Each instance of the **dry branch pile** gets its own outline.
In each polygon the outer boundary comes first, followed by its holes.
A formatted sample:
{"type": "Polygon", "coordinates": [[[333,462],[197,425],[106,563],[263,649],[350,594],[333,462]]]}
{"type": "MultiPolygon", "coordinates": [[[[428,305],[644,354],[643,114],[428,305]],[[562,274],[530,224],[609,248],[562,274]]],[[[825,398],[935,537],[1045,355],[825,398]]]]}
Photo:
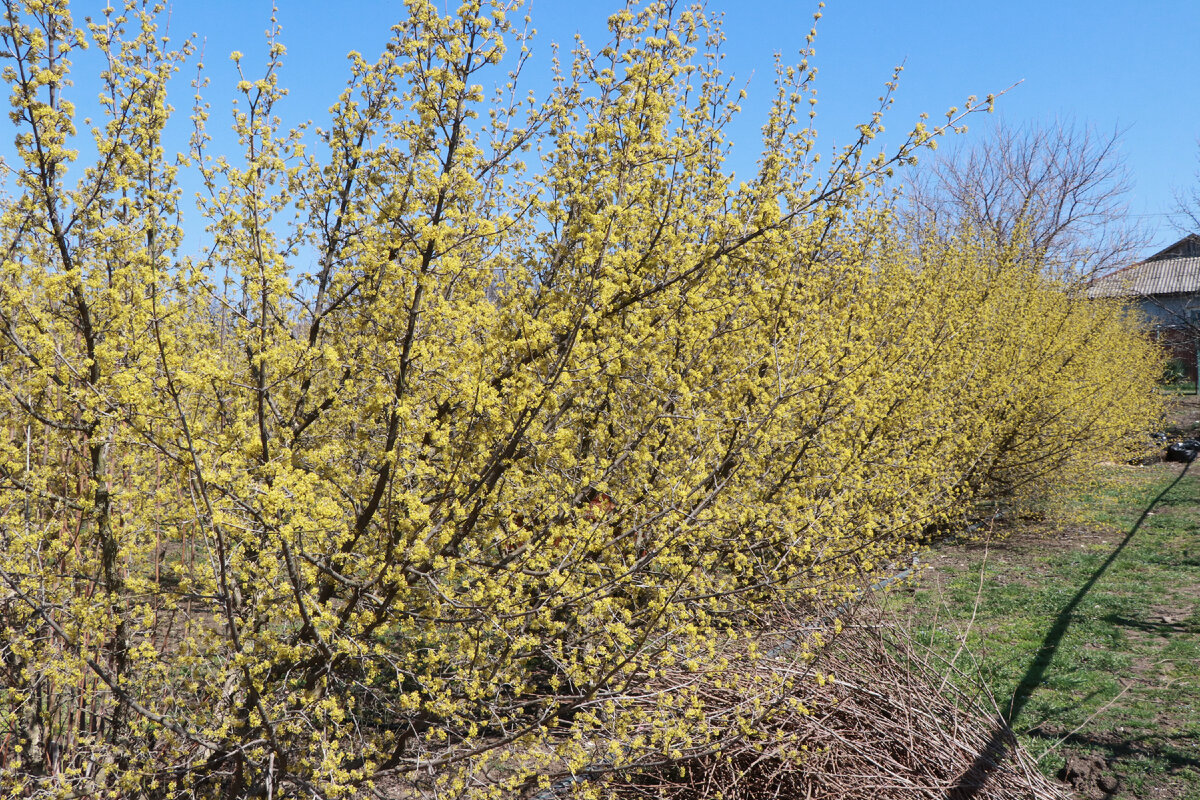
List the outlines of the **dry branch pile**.
{"type": "MultiPolygon", "coordinates": [[[[612,787],[617,798],[688,800],[791,800],[795,798],[820,798],[824,800],[937,798],[941,800],[1061,800],[1071,794],[1043,776],[1000,717],[940,679],[931,665],[912,655],[912,643],[890,626],[863,619],[845,629],[819,656],[820,679],[810,663],[805,680],[795,682],[794,697],[806,710],[795,710],[795,703],[780,703],[783,713],[763,713],[769,724],[721,753],[709,753],[648,769],[612,787]]],[[[777,645],[769,656],[748,662],[743,680],[755,683],[755,672],[794,668],[798,664],[777,645]]],[[[746,686],[709,692],[714,715],[744,703],[746,686]]],[[[534,797],[563,798],[586,792],[588,781],[565,781],[534,797]]]]}

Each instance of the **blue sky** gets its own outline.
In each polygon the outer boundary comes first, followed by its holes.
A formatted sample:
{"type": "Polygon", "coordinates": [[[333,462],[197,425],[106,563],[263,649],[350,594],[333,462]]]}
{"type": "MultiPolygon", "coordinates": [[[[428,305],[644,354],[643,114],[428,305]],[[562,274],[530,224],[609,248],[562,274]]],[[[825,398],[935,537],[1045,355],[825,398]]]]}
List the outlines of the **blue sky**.
{"type": "MultiPolygon", "coordinates": [[[[890,135],[905,132],[923,110],[934,120],[972,94],[983,96],[1021,82],[998,101],[996,113],[1010,123],[1050,123],[1067,116],[1104,132],[1123,129],[1123,153],[1135,184],[1129,206],[1159,245],[1178,237],[1165,218],[1172,205],[1172,190],[1197,180],[1200,127],[1200,51],[1194,36],[1200,28],[1200,3],[1196,0],[1148,0],[1135,4],[1105,0],[1008,0],[1001,2],[938,0],[907,4],[888,0],[829,0],[818,25],[817,50],[820,146],[825,151],[851,138],[854,125],[867,119],[895,64],[906,64],[896,102],[886,121],[890,135]]],[[[345,80],[345,53],[353,49],[373,57],[388,39],[388,28],[405,10],[398,0],[280,0],[279,17],[288,54],[281,80],[291,91],[282,112],[292,121],[311,119],[319,126],[345,80]]],[[[758,128],[771,93],[772,57],[777,50],[792,61],[812,23],[816,0],[712,0],[709,10],[725,12],[727,71],[749,82],[745,114],[731,133],[737,146],[733,166],[741,171],[753,163],[758,128]]],[[[213,84],[206,92],[213,105],[213,129],[225,127],[234,78],[228,52],[242,50],[248,72],[262,60],[271,4],[265,0],[176,0],[171,6],[171,36],[200,35],[213,84]]],[[[619,6],[619,0],[533,0],[532,15],[539,34],[527,76],[533,89],[545,86],[550,41],[557,41],[568,50],[576,30],[598,48],[604,38],[604,18],[619,6]]],[[[77,20],[103,4],[76,0],[72,7],[77,20]]],[[[176,104],[187,110],[187,76],[181,74],[176,104]]],[[[89,85],[82,69],[74,77],[81,92],[89,85]]],[[[978,132],[992,121],[982,116],[971,124],[978,132]]]]}

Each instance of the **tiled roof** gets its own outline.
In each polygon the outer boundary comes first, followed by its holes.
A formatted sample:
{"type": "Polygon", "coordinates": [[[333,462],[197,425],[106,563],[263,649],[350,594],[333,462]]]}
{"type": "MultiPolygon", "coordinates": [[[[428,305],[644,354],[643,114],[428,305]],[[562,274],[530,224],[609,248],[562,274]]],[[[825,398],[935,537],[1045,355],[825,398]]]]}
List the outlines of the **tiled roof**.
{"type": "Polygon", "coordinates": [[[1167,258],[1191,257],[1200,256],[1200,237],[1196,234],[1189,235],[1149,257],[1143,260],[1147,262],[1167,258]]]}
{"type": "Polygon", "coordinates": [[[1195,247],[1198,237],[1192,235],[1146,260],[1120,269],[1094,280],[1088,288],[1087,295],[1094,297],[1141,295],[1162,295],[1200,292],[1200,255],[1195,247]]]}
{"type": "Polygon", "coordinates": [[[1200,257],[1191,257],[1142,262],[1116,271],[1093,281],[1087,293],[1092,296],[1151,295],[1194,293],[1200,290],[1200,257]]]}

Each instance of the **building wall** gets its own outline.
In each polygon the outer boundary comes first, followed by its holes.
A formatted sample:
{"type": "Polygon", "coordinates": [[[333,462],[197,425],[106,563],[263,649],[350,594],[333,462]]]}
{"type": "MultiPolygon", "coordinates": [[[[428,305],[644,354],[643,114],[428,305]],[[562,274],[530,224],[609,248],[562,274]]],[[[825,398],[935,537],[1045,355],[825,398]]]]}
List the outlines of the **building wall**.
{"type": "Polygon", "coordinates": [[[1200,336],[1200,294],[1143,297],[1139,303],[1149,325],[1154,332],[1156,340],[1161,344],[1185,382],[1195,383],[1197,379],[1197,349],[1200,336]]]}
{"type": "Polygon", "coordinates": [[[1171,327],[1200,324],[1200,295],[1159,295],[1142,298],[1139,304],[1149,324],[1153,326],[1167,326],[1171,327]]]}

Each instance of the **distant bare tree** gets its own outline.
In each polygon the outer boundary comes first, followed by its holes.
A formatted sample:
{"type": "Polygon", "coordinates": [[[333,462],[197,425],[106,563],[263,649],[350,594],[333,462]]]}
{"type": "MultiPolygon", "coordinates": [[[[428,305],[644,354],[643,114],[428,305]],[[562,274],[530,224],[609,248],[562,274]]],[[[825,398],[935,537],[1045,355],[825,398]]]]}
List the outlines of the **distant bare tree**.
{"type": "Polygon", "coordinates": [[[919,169],[909,193],[908,213],[913,224],[954,227],[966,223],[993,234],[999,242],[1008,242],[1019,236],[1028,242],[1047,269],[1078,275],[1090,275],[1130,263],[1147,241],[1127,217],[1126,198],[1132,185],[1120,151],[1120,130],[1107,134],[1069,120],[1046,125],[1013,126],[1000,121],[980,139],[963,143],[937,156],[919,169]]]}
{"type": "MultiPolygon", "coordinates": [[[[1200,165],[1196,170],[1193,174],[1193,179],[1189,187],[1185,189],[1177,187],[1174,192],[1174,205],[1171,222],[1172,226],[1184,233],[1195,233],[1200,232],[1200,165]]],[[[1200,164],[1200,139],[1198,139],[1197,162],[1200,164]]]]}

